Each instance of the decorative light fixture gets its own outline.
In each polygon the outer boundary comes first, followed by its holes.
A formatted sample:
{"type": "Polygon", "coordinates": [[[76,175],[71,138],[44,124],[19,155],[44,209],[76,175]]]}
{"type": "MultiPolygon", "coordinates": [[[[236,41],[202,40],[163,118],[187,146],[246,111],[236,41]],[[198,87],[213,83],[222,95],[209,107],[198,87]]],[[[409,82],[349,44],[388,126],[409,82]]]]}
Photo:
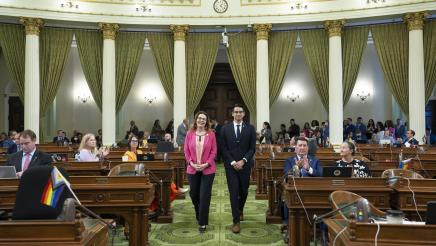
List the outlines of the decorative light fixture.
{"type": "Polygon", "coordinates": [[[367,0],[367,4],[372,4],[372,3],[376,4],[379,3],[383,3],[387,1],[385,0],[367,0]]]}
{"type": "Polygon", "coordinates": [[[82,102],[82,103],[86,103],[90,98],[90,95],[81,94],[83,95],[78,95],[78,100],[82,102]]]}
{"type": "Polygon", "coordinates": [[[156,96],[154,96],[148,95],[150,96],[145,96],[144,98],[147,104],[150,105],[157,99],[156,96]]]}
{"type": "Polygon", "coordinates": [[[149,0],[141,0],[141,1],[136,7],[136,11],[139,12],[143,12],[143,13],[147,12],[151,12],[151,4],[149,0]]]}
{"type": "Polygon", "coordinates": [[[293,1],[291,0],[290,4],[292,5],[290,7],[292,11],[293,10],[297,9],[298,10],[303,9],[307,9],[308,7],[307,3],[303,1],[299,0],[295,0],[293,1]]]}
{"type": "Polygon", "coordinates": [[[368,98],[370,97],[370,93],[369,92],[367,93],[363,91],[359,94],[358,92],[356,95],[361,101],[361,103],[365,103],[368,98]]]}
{"type": "Polygon", "coordinates": [[[69,0],[67,1],[65,1],[61,3],[61,7],[66,8],[77,8],[80,6],[74,2],[76,1],[69,0]]]}
{"type": "Polygon", "coordinates": [[[298,100],[300,96],[299,95],[294,93],[293,91],[290,95],[287,95],[287,99],[291,102],[293,103],[297,101],[297,98],[298,100]]]}

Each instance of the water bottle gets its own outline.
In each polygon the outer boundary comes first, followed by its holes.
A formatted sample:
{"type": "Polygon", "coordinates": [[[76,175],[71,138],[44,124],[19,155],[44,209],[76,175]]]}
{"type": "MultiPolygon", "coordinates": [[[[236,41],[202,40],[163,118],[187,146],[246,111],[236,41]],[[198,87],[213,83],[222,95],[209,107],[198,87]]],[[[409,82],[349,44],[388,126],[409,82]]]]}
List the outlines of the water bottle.
{"type": "Polygon", "coordinates": [[[399,168],[402,169],[404,168],[403,155],[402,149],[401,152],[399,154],[399,168]]]}
{"type": "Polygon", "coordinates": [[[168,153],[165,152],[163,158],[165,162],[168,161],[168,153]]]}

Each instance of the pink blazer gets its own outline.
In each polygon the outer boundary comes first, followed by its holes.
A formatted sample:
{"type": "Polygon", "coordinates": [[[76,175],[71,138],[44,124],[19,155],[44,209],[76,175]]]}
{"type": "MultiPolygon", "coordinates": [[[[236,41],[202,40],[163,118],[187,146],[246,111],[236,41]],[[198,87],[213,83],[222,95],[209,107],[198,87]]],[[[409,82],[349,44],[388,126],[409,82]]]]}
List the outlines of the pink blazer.
{"type": "MultiPolygon", "coordinates": [[[[216,143],[215,132],[209,131],[205,136],[203,147],[202,155],[200,163],[207,163],[210,165],[201,172],[205,175],[214,174],[216,170],[215,159],[217,152],[217,147],[216,143]]],[[[195,174],[196,170],[189,164],[192,160],[193,163],[198,163],[196,155],[196,140],[197,142],[195,131],[189,130],[185,138],[184,147],[184,151],[185,157],[187,164],[187,174],[195,174]]]]}

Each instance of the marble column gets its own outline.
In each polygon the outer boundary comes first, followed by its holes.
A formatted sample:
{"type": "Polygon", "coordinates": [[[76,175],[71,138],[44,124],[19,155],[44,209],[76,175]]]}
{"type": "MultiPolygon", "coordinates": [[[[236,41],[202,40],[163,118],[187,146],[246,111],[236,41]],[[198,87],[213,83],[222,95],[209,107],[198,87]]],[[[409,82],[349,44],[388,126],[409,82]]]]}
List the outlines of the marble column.
{"type": "Polygon", "coordinates": [[[257,42],[256,65],[256,130],[261,132],[264,121],[270,122],[270,114],[269,77],[269,73],[268,42],[269,32],[272,28],[272,24],[255,24],[253,29],[256,34],[257,42]]]}
{"type": "Polygon", "coordinates": [[[424,60],[423,32],[424,20],[427,14],[423,12],[419,12],[406,14],[404,19],[407,23],[409,32],[409,76],[408,80],[409,96],[409,129],[415,130],[415,138],[422,144],[422,139],[425,134],[425,83],[424,60]]]}
{"type": "Polygon", "coordinates": [[[174,82],[173,90],[173,106],[174,132],[174,139],[178,138],[177,137],[177,131],[176,127],[187,117],[187,103],[186,98],[187,94],[186,90],[187,86],[186,81],[186,70],[185,39],[190,26],[186,25],[171,25],[169,29],[173,32],[174,38],[174,77],[173,84],[174,82]]]}
{"type": "Polygon", "coordinates": [[[325,26],[329,35],[329,113],[330,135],[330,141],[333,146],[337,146],[341,144],[343,140],[343,102],[342,61],[341,34],[344,21],[342,20],[336,20],[332,21],[326,21],[325,26]]]}
{"type": "Polygon", "coordinates": [[[116,74],[115,51],[115,38],[117,33],[119,29],[119,25],[110,23],[99,23],[99,26],[103,33],[103,37],[104,41],[103,46],[103,65],[102,88],[102,145],[111,145],[116,143],[116,89],[115,78],[116,74]]]}
{"type": "Polygon", "coordinates": [[[39,35],[40,29],[43,25],[43,20],[38,18],[28,18],[24,17],[19,20],[25,27],[26,38],[25,51],[25,71],[24,94],[24,128],[34,131],[37,137],[37,143],[39,143],[40,103],[40,80],[39,35]]]}

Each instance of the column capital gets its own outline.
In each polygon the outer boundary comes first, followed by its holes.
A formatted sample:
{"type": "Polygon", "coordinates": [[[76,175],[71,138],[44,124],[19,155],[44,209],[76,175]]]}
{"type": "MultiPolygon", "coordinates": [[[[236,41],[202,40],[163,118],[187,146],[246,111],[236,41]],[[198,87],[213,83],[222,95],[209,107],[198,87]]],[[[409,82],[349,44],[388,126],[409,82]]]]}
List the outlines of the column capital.
{"type": "Polygon", "coordinates": [[[407,23],[409,32],[410,31],[415,30],[422,30],[424,26],[424,21],[428,14],[427,12],[416,12],[412,13],[407,13],[404,18],[404,21],[407,23]]]}
{"type": "Polygon", "coordinates": [[[41,26],[42,27],[44,23],[43,19],[37,18],[22,17],[21,16],[20,21],[25,27],[25,31],[26,35],[35,35],[39,36],[41,26]]]}
{"type": "Polygon", "coordinates": [[[189,29],[189,25],[170,25],[170,29],[173,33],[174,37],[174,41],[185,41],[185,39],[189,29]]]}
{"type": "Polygon", "coordinates": [[[337,36],[341,36],[343,25],[345,24],[345,20],[333,20],[329,21],[326,21],[324,25],[325,29],[328,31],[329,35],[329,37],[337,36]]]}
{"type": "Polygon", "coordinates": [[[98,24],[103,33],[103,39],[108,39],[115,40],[116,35],[119,29],[119,25],[118,24],[108,23],[100,23],[98,24]]]}
{"type": "Polygon", "coordinates": [[[256,36],[257,40],[268,40],[269,34],[269,30],[270,32],[272,28],[272,24],[255,24],[253,30],[255,33],[256,31],[256,36]]]}

